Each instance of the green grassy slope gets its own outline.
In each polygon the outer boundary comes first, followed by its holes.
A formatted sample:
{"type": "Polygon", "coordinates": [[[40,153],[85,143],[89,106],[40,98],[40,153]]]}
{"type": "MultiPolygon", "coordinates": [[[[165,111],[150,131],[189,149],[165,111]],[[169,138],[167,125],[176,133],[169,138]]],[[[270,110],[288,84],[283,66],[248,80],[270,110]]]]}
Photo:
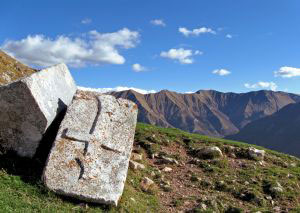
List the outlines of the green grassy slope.
{"type": "Polygon", "coordinates": [[[283,154],[268,150],[263,162],[255,159],[250,159],[247,153],[248,144],[212,138],[194,134],[190,134],[177,129],[160,128],[140,123],[137,127],[135,141],[134,152],[142,154],[143,158],[140,162],[147,167],[142,170],[129,170],[124,192],[117,208],[99,205],[85,204],[78,201],[59,196],[45,189],[40,179],[46,155],[38,156],[31,160],[17,157],[9,154],[0,154],[0,212],[164,212],[169,211],[176,212],[180,211],[197,212],[244,212],[248,211],[275,212],[274,208],[279,208],[283,211],[300,212],[300,189],[299,185],[300,175],[300,163],[299,159],[283,154]],[[195,149],[207,146],[218,146],[224,154],[222,158],[205,160],[197,158],[194,153],[195,149]],[[143,177],[149,177],[155,182],[154,186],[146,192],[142,191],[140,184],[143,177]],[[159,162],[162,155],[176,160],[179,164],[167,164],[159,162]],[[279,183],[283,188],[282,192],[270,192],[270,187],[279,183]],[[172,168],[173,172],[165,172],[161,170],[166,167],[172,168]]]}
{"type": "Polygon", "coordinates": [[[37,71],[19,62],[2,51],[0,49],[0,85],[3,85],[9,83],[13,81],[29,75],[37,71]]]}

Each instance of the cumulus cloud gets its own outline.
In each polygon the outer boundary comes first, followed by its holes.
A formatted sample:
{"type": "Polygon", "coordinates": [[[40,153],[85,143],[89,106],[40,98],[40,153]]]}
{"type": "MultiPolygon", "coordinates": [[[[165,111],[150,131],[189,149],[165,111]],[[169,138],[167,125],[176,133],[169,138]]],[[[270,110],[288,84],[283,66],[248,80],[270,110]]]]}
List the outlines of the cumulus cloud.
{"type": "Polygon", "coordinates": [[[225,76],[231,74],[231,72],[225,69],[215,69],[217,70],[213,70],[212,73],[220,76],[225,76]]]}
{"type": "Polygon", "coordinates": [[[92,19],[88,18],[86,18],[80,21],[82,22],[80,23],[85,24],[90,24],[92,21],[92,19]]]}
{"type": "Polygon", "coordinates": [[[296,68],[290,67],[284,66],[286,67],[281,67],[279,70],[274,72],[276,77],[278,76],[284,78],[290,78],[300,76],[300,68],[296,68]]]}
{"type": "Polygon", "coordinates": [[[117,92],[129,90],[133,90],[139,93],[143,94],[156,93],[156,91],[154,90],[147,90],[131,87],[118,86],[114,88],[96,88],[80,87],[80,86],[77,88],[85,91],[91,91],[103,93],[113,92],[113,91],[117,92]]]}
{"type": "Polygon", "coordinates": [[[249,89],[255,89],[259,88],[268,89],[275,91],[276,90],[278,86],[277,87],[276,83],[272,82],[260,82],[253,84],[245,83],[244,86],[249,89]]]}
{"type": "Polygon", "coordinates": [[[150,23],[153,25],[165,27],[166,26],[165,22],[161,19],[153,19],[155,20],[151,20],[150,23]]]}
{"type": "Polygon", "coordinates": [[[146,68],[141,65],[137,63],[135,64],[133,64],[132,67],[133,71],[137,72],[141,72],[146,71],[146,68]]]}
{"type": "Polygon", "coordinates": [[[100,33],[94,30],[87,33],[79,37],[73,38],[64,35],[60,35],[53,39],[42,35],[29,35],[25,38],[20,40],[6,40],[0,47],[2,49],[11,55],[23,62],[23,63],[43,67],[64,62],[73,67],[82,67],[88,65],[117,64],[121,64],[125,63],[125,58],[119,53],[119,49],[127,49],[135,47],[139,40],[139,33],[135,31],[132,31],[126,28],[124,28],[116,32],[108,33],[100,33]]]}
{"type": "Polygon", "coordinates": [[[209,33],[212,34],[216,34],[216,32],[210,28],[204,27],[194,29],[190,30],[184,27],[181,27],[177,30],[185,36],[187,37],[191,35],[198,36],[201,34],[205,34],[209,33]]]}
{"type": "Polygon", "coordinates": [[[171,49],[167,51],[162,51],[160,54],[161,57],[168,58],[170,59],[179,61],[182,64],[192,64],[194,61],[192,57],[192,56],[197,55],[199,55],[204,54],[198,50],[194,51],[188,49],[180,48],[178,49],[171,49]]]}

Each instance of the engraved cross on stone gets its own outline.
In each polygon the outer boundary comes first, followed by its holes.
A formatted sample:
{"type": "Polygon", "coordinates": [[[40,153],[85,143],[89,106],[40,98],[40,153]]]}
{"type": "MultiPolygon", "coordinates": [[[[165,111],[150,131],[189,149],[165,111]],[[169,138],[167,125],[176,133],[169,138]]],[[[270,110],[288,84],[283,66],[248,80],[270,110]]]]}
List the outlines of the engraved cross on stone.
{"type": "MultiPolygon", "coordinates": [[[[101,123],[97,124],[101,111],[101,102],[99,99],[99,97],[95,97],[98,103],[98,105],[97,103],[98,108],[97,112],[89,130],[85,132],[67,128],[63,131],[62,137],[76,142],[84,143],[83,158],[79,156],[78,156],[74,159],[80,168],[80,174],[78,180],[83,179],[87,178],[85,177],[90,177],[91,174],[84,174],[87,173],[91,173],[93,170],[93,168],[90,168],[92,163],[89,163],[87,166],[84,162],[86,158],[90,158],[90,156],[87,156],[89,146],[92,140],[97,141],[96,137],[95,137],[94,133],[98,126],[96,125],[101,125],[101,123]]],[[[109,147],[103,143],[100,144],[100,140],[99,143],[99,147],[116,153],[120,153],[122,152],[113,148],[109,147]]]]}

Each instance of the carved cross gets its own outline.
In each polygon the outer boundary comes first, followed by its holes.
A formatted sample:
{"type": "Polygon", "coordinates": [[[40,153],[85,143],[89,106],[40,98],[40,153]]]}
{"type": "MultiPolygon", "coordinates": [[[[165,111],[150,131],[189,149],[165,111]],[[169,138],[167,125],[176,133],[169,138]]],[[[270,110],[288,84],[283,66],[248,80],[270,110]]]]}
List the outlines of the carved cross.
{"type": "MultiPolygon", "coordinates": [[[[68,128],[64,129],[63,134],[62,132],[62,137],[76,142],[84,143],[84,148],[83,152],[84,159],[83,159],[79,157],[74,158],[76,162],[80,168],[80,174],[78,180],[82,179],[86,179],[83,177],[88,177],[89,175],[90,174],[85,174],[86,170],[92,171],[92,169],[87,169],[87,165],[84,164],[84,160],[85,159],[88,152],[88,147],[92,140],[96,141],[96,136],[95,138],[94,133],[97,128],[97,121],[98,121],[101,110],[101,103],[98,97],[97,96],[98,105],[98,109],[91,127],[89,131],[88,130],[89,133],[76,130],[73,130],[68,128]]],[[[99,144],[100,147],[106,150],[108,150],[117,153],[121,153],[121,151],[111,148],[103,144],[99,144]]],[[[109,114],[113,112],[105,112],[109,114]]]]}

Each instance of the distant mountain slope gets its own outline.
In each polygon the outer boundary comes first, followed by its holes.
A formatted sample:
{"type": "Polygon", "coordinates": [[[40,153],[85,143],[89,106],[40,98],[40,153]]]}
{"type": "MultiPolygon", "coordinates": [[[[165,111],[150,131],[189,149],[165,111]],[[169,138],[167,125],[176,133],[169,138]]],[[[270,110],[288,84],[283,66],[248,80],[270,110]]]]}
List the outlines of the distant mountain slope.
{"type": "Polygon", "coordinates": [[[139,107],[138,121],[165,127],[175,127],[186,131],[218,137],[235,134],[242,128],[249,123],[260,118],[273,114],[285,106],[291,103],[295,103],[300,101],[300,96],[293,94],[281,92],[265,91],[260,91],[245,93],[224,93],[211,90],[201,90],[192,94],[182,94],[165,90],[156,93],[143,95],[132,90],[109,93],[119,98],[125,98],[134,101],[139,107]]]}
{"type": "Polygon", "coordinates": [[[229,139],[238,140],[266,147],[272,149],[291,154],[300,157],[300,102],[295,104],[290,104],[286,106],[279,111],[269,116],[262,118],[251,123],[247,125],[237,134],[225,137],[229,139]]]}
{"type": "Polygon", "coordinates": [[[36,70],[33,69],[28,67],[29,66],[24,65],[0,50],[0,86],[11,82],[20,78],[31,74],[35,72],[36,70]]]}

